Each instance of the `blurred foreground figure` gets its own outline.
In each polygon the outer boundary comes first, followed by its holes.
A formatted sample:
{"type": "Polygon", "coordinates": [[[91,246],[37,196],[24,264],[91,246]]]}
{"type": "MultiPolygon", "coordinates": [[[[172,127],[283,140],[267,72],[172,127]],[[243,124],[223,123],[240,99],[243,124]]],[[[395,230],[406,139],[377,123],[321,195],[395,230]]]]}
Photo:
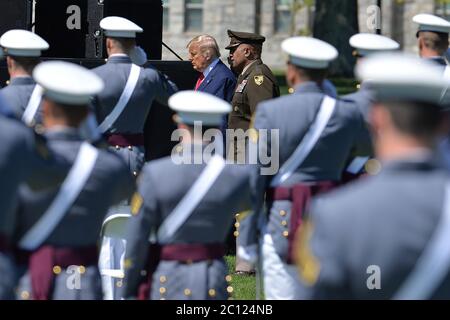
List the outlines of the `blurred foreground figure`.
{"type": "Polygon", "coordinates": [[[257,143],[260,155],[270,154],[274,160],[278,159],[280,168],[271,172],[266,171],[274,164],[261,163],[258,172],[254,172],[251,179],[255,214],[249,216],[241,222],[240,236],[242,240],[237,253],[244,259],[255,263],[258,253],[258,241],[261,241],[261,257],[266,299],[296,299],[298,295],[298,276],[292,260],[292,245],[297,228],[302,222],[304,211],[312,197],[320,193],[327,192],[338,185],[341,181],[343,171],[351,156],[367,156],[371,146],[370,137],[363,119],[357,107],[353,103],[337,100],[325,94],[322,87],[329,65],[339,54],[333,46],[318,39],[303,37],[294,37],[283,42],[282,49],[289,57],[286,76],[288,84],[296,89],[293,94],[262,103],[257,108],[254,126],[256,130],[251,146],[257,143]],[[278,132],[278,136],[265,134],[265,130],[278,132]],[[262,170],[268,172],[263,175],[262,170]]]}
{"type": "Polygon", "coordinates": [[[221,137],[215,139],[215,144],[211,145],[207,134],[213,132],[220,135],[219,128],[224,114],[228,113],[231,108],[229,104],[209,94],[192,91],[185,91],[172,96],[168,103],[177,113],[177,120],[183,139],[179,153],[175,153],[170,157],[152,162],[144,168],[140,182],[139,189],[132,202],[132,216],[127,232],[127,250],[125,262],[125,278],[123,288],[123,298],[193,300],[226,299],[233,290],[227,283],[227,267],[224,260],[226,236],[233,222],[234,213],[249,207],[248,169],[244,166],[227,165],[222,157],[223,149],[221,137]]]}
{"type": "MultiPolygon", "coordinates": [[[[22,182],[27,182],[32,189],[39,190],[56,185],[63,179],[70,167],[69,163],[63,159],[55,157],[49,150],[43,137],[37,134],[15,119],[7,119],[2,111],[10,112],[2,99],[0,99],[0,133],[2,137],[2,143],[0,147],[0,171],[2,178],[0,182],[0,270],[1,274],[0,281],[0,300],[7,299],[14,299],[14,292],[17,268],[13,258],[14,240],[13,235],[16,225],[16,216],[14,211],[17,201],[17,193],[19,186],[22,182]]],[[[0,58],[3,58],[3,51],[0,49],[0,58]]]]}
{"type": "Polygon", "coordinates": [[[24,251],[19,258],[27,258],[29,272],[21,281],[20,294],[21,298],[31,297],[36,300],[73,300],[102,299],[102,285],[97,265],[98,259],[98,251],[97,244],[102,224],[109,207],[130,196],[134,187],[134,180],[125,163],[120,157],[107,151],[98,149],[81,138],[79,128],[89,112],[88,105],[93,96],[103,89],[103,81],[89,70],[74,64],[62,62],[46,62],[38,65],[33,74],[36,81],[44,90],[42,109],[43,113],[43,122],[50,147],[70,162],[72,166],[64,181],[60,187],[41,192],[35,192],[23,187],[20,192],[20,203],[17,215],[18,222],[17,230],[18,246],[24,251]]]}
{"type": "Polygon", "coordinates": [[[450,179],[436,152],[442,122],[440,101],[441,93],[446,84],[443,80],[441,68],[427,61],[401,54],[384,54],[369,58],[357,66],[357,75],[364,81],[368,81],[375,94],[375,103],[370,112],[370,123],[375,133],[375,149],[379,162],[373,161],[371,165],[373,177],[357,182],[316,200],[309,212],[309,218],[303,225],[298,235],[296,259],[303,286],[301,298],[318,299],[447,299],[450,294],[450,278],[447,273],[450,268],[450,245],[448,241],[450,230],[450,179]]]}

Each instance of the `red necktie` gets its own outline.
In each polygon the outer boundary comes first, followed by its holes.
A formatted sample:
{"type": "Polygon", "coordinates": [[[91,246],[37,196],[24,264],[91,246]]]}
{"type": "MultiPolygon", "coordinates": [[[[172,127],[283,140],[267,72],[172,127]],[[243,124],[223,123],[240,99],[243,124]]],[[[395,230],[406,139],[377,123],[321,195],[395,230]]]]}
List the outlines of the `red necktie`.
{"type": "Polygon", "coordinates": [[[205,78],[203,73],[201,73],[198,79],[195,87],[195,90],[196,92],[202,83],[204,79],[205,78]]]}

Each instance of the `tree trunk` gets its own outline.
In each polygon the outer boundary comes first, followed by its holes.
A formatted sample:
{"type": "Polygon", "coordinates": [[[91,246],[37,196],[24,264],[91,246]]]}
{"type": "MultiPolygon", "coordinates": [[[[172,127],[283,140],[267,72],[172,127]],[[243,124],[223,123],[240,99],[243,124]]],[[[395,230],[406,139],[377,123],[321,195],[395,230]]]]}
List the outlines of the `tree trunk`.
{"type": "Polygon", "coordinates": [[[357,0],[347,0],[343,1],[329,0],[316,0],[316,7],[314,21],[314,29],[313,31],[314,37],[325,41],[331,44],[337,48],[340,54],[338,59],[333,65],[331,69],[331,74],[335,76],[353,76],[353,71],[355,63],[355,59],[352,54],[353,50],[349,44],[349,40],[351,36],[359,32],[358,15],[358,9],[357,0]]]}

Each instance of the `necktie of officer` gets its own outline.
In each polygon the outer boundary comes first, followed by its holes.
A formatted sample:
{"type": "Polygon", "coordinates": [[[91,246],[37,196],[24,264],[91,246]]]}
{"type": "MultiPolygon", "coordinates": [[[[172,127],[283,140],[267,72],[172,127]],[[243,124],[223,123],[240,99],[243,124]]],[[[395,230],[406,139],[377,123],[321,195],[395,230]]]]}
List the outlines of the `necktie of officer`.
{"type": "Polygon", "coordinates": [[[201,73],[198,79],[195,87],[195,90],[196,92],[202,83],[204,79],[205,78],[203,73],[201,73]]]}

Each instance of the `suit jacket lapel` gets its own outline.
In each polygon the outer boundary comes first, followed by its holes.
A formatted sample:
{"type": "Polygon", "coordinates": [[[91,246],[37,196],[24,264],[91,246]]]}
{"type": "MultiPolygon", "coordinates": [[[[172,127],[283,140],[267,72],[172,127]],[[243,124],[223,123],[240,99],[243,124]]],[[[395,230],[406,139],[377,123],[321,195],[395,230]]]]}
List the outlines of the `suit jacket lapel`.
{"type": "Polygon", "coordinates": [[[208,75],[201,84],[198,89],[199,91],[203,91],[209,84],[214,78],[216,71],[217,73],[218,65],[222,62],[219,62],[208,75]]]}

